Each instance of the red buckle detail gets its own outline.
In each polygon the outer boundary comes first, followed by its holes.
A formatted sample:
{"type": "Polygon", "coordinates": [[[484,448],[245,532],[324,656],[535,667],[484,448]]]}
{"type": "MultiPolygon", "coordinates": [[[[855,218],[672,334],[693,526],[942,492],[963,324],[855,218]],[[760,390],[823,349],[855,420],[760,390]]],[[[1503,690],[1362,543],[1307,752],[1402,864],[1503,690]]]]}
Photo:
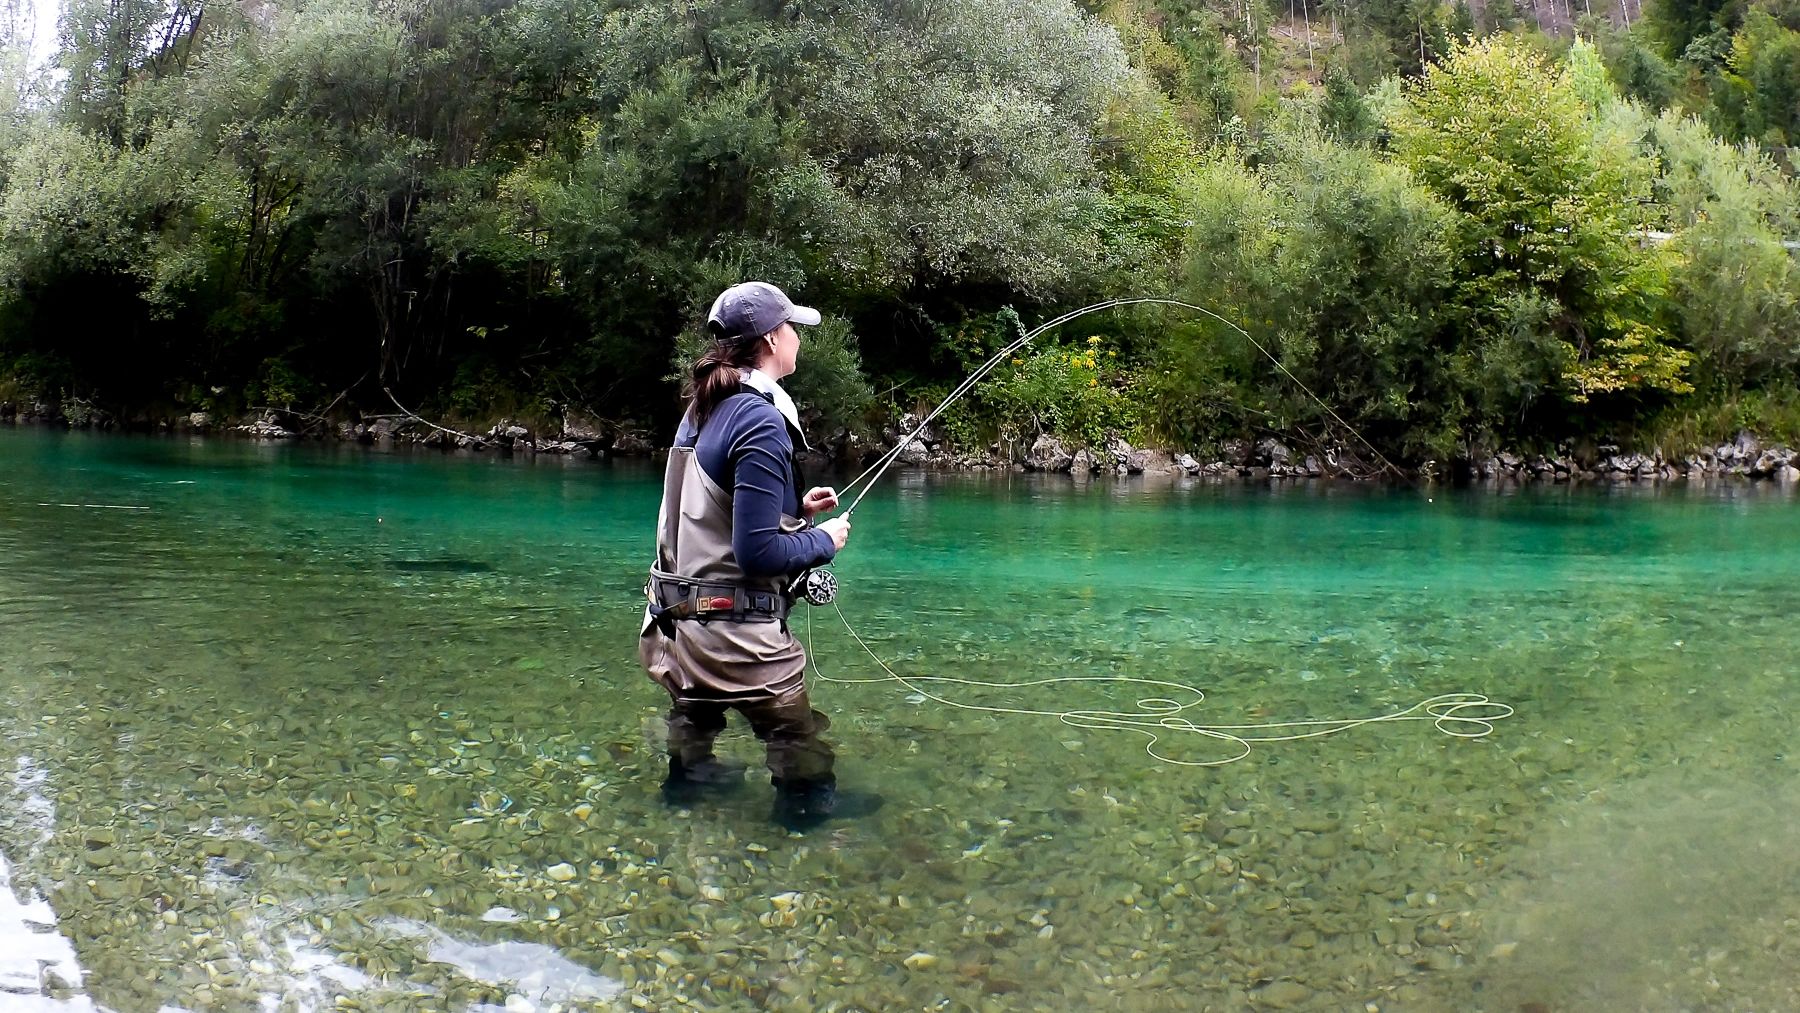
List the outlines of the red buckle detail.
{"type": "Polygon", "coordinates": [[[728,610],[734,607],[734,602],[732,598],[720,596],[708,599],[706,603],[706,607],[713,610],[728,610]]]}

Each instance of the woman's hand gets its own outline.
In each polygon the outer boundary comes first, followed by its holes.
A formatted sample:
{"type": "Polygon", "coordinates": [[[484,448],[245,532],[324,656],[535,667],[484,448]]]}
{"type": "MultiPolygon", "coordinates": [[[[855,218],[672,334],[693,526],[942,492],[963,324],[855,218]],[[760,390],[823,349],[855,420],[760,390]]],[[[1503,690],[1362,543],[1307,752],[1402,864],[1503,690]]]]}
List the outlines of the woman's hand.
{"type": "Polygon", "coordinates": [[[837,551],[841,551],[847,543],[851,526],[849,520],[845,517],[835,517],[827,520],[817,525],[817,529],[827,533],[831,538],[837,551]]]}
{"type": "Polygon", "coordinates": [[[806,492],[801,503],[802,512],[805,519],[810,520],[819,513],[835,509],[838,504],[838,498],[834,489],[830,487],[816,487],[806,492]]]}

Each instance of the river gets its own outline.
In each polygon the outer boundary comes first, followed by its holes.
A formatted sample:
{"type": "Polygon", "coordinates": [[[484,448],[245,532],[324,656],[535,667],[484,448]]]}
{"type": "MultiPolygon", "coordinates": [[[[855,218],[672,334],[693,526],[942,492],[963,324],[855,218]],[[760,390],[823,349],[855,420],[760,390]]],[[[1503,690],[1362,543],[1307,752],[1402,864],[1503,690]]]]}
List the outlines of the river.
{"type": "MultiPolygon", "coordinates": [[[[0,429],[0,880],[0,1009],[661,1010],[1800,1009],[1800,798],[1791,715],[1800,700],[1800,496],[1771,484],[1454,489],[1071,480],[1066,476],[891,475],[857,513],[838,605],[796,613],[817,662],[814,703],[831,715],[842,783],[883,795],[878,814],[794,837],[771,827],[766,777],[719,801],[672,811],[659,798],[662,695],[636,667],[634,642],[660,481],[652,466],[0,429]],[[1433,720],[1294,725],[1398,715],[1445,694],[1433,720]]],[[[735,722],[721,750],[758,768],[760,746],[735,722]]]]}

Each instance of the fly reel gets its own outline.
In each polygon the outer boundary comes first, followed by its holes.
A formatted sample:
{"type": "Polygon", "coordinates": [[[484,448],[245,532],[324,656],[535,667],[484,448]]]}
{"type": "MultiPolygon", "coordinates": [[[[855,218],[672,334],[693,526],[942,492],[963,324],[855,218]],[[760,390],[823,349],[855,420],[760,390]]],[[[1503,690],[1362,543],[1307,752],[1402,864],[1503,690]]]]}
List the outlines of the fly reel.
{"type": "Polygon", "coordinates": [[[810,605],[821,606],[833,603],[838,591],[838,582],[833,572],[828,569],[813,569],[804,574],[802,596],[810,605]]]}

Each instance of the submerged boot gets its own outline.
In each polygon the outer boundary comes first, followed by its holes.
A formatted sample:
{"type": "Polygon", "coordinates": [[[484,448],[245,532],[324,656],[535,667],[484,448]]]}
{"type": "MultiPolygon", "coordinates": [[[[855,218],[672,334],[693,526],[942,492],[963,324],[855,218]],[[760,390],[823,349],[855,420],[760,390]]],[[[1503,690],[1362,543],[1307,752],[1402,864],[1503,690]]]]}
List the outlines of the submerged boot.
{"type": "Polygon", "coordinates": [[[679,807],[691,806],[706,797],[730,794],[743,786],[744,765],[721,760],[710,756],[691,765],[684,763],[679,757],[671,756],[669,762],[669,772],[661,787],[662,794],[666,804],[679,807]]]}
{"type": "Polygon", "coordinates": [[[881,796],[871,793],[837,790],[834,775],[827,775],[822,779],[775,778],[773,782],[776,792],[771,819],[791,832],[804,832],[832,819],[854,819],[869,815],[880,809],[884,801],[881,796]]]}

